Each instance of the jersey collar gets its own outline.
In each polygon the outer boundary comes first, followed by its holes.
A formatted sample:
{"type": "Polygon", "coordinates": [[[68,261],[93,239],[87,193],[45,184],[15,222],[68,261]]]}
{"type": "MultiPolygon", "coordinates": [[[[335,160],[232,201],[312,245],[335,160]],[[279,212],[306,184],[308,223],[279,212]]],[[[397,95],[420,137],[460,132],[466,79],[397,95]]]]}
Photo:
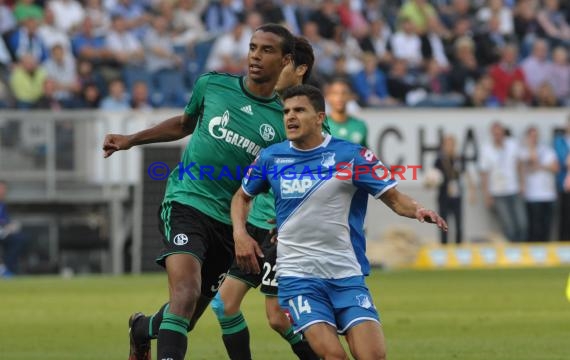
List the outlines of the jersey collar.
{"type": "Polygon", "coordinates": [[[332,138],[333,137],[329,134],[323,133],[324,136],[325,134],[325,138],[321,144],[313,148],[309,149],[299,149],[295,147],[291,141],[289,141],[290,148],[291,148],[297,151],[304,152],[308,152],[316,150],[321,147],[326,148],[330,142],[332,138]]]}

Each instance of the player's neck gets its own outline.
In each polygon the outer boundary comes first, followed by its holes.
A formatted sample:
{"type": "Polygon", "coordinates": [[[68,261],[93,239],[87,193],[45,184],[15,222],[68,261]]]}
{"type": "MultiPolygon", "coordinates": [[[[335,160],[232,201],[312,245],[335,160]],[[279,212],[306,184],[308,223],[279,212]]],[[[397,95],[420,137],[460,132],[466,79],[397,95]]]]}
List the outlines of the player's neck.
{"type": "Polygon", "coordinates": [[[247,90],[252,94],[258,97],[264,97],[269,98],[274,94],[274,90],[276,83],[275,81],[269,81],[261,83],[254,82],[248,77],[246,77],[244,83],[247,90]]]}
{"type": "Polygon", "coordinates": [[[302,150],[311,150],[316,148],[320,146],[325,141],[326,137],[321,133],[315,133],[305,138],[294,141],[292,141],[293,146],[297,149],[302,150]]]}
{"type": "Polygon", "coordinates": [[[330,114],[330,118],[334,121],[338,123],[343,123],[347,121],[348,119],[348,115],[346,111],[336,111],[332,110],[330,114]]]}

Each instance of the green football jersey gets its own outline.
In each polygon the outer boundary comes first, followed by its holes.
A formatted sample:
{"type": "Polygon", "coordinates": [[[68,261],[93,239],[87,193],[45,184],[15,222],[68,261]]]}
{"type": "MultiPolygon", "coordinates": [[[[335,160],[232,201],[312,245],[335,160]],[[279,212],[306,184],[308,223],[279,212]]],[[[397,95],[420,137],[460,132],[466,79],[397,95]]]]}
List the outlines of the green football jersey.
{"type": "MultiPolygon", "coordinates": [[[[256,227],[269,230],[276,226],[267,222],[270,219],[275,219],[275,200],[273,192],[269,191],[268,193],[261,193],[254,198],[248,218],[248,222],[256,227]]],[[[331,133],[330,126],[331,121],[326,118],[322,126],[324,132],[329,134],[331,133]]]]}
{"type": "Polygon", "coordinates": [[[339,123],[330,118],[328,122],[331,130],[331,135],[363,146],[367,147],[367,127],[364,121],[358,119],[348,115],[348,118],[345,122],[339,123]]]}
{"type": "Polygon", "coordinates": [[[282,105],[277,96],[269,98],[260,98],[250,93],[246,88],[243,77],[217,73],[209,73],[201,76],[196,82],[191,98],[184,111],[188,115],[198,119],[197,125],[183,154],[181,164],[170,174],[167,184],[164,201],[174,201],[194,207],[205,214],[223,223],[231,224],[230,211],[231,199],[240,186],[244,169],[251,164],[261,149],[285,140],[282,105]]]}

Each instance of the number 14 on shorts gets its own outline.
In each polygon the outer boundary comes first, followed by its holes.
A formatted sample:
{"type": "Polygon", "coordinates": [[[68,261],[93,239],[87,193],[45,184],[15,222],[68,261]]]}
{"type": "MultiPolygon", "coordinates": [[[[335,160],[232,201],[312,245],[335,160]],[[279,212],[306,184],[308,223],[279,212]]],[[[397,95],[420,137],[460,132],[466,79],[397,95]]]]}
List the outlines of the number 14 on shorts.
{"type": "Polygon", "coordinates": [[[298,321],[300,319],[300,315],[304,313],[310,314],[311,312],[311,308],[307,299],[304,299],[302,295],[298,295],[300,296],[297,296],[297,304],[295,304],[295,302],[294,298],[290,299],[288,303],[289,307],[292,309],[295,316],[298,321]]]}

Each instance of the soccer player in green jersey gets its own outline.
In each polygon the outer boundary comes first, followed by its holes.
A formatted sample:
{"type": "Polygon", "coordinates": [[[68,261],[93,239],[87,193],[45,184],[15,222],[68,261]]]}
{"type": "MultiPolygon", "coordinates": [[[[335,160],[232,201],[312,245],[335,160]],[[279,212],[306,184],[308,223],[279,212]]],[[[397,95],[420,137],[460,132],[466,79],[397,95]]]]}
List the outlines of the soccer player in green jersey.
{"type": "MultiPolygon", "coordinates": [[[[314,353],[307,342],[303,340],[301,334],[295,334],[290,321],[279,305],[277,297],[277,282],[275,278],[276,255],[276,244],[271,241],[270,229],[274,226],[266,221],[275,218],[274,198],[273,193],[266,193],[255,198],[248,220],[247,227],[249,232],[259,245],[259,251],[263,251],[264,257],[260,262],[261,273],[247,273],[240,270],[235,261],[212,303],[212,308],[217,317],[222,329],[222,338],[229,356],[233,360],[251,360],[251,354],[248,327],[240,309],[241,304],[248,291],[261,285],[260,290],[266,297],[266,313],[269,325],[283,337],[290,344],[293,351],[301,360],[315,360],[319,357],[314,353]]],[[[313,49],[305,38],[297,37],[295,43],[294,59],[284,68],[275,89],[280,93],[287,88],[304,83],[309,78],[314,61],[313,49]]]]}
{"type": "Polygon", "coordinates": [[[282,70],[291,60],[294,48],[294,36],[281,25],[267,24],[259,27],[251,36],[248,60],[248,73],[245,78],[226,74],[210,73],[202,76],[196,81],[191,98],[182,115],[168,119],[154,127],[128,136],[112,134],[106,136],[103,147],[105,158],[118,150],[126,150],[136,145],[177,140],[193,134],[182,157],[183,166],[170,173],[160,211],[160,228],[166,248],[156,262],[165,267],[168,277],[170,298],[168,303],[151,317],[136,312],[129,320],[131,347],[130,360],[147,360],[151,358],[150,338],[158,338],[158,359],[183,360],[187,349],[187,334],[194,326],[215,295],[234,259],[234,244],[229,210],[232,196],[239,187],[242,174],[238,174],[238,167],[245,168],[252,162],[261,149],[285,139],[282,121],[282,106],[274,90],[282,70]]]}
{"type": "Polygon", "coordinates": [[[344,79],[335,79],[327,85],[326,96],[326,100],[330,108],[328,116],[332,136],[340,138],[367,147],[367,126],[363,121],[354,117],[347,113],[347,104],[350,99],[352,93],[350,85],[344,79]]]}

